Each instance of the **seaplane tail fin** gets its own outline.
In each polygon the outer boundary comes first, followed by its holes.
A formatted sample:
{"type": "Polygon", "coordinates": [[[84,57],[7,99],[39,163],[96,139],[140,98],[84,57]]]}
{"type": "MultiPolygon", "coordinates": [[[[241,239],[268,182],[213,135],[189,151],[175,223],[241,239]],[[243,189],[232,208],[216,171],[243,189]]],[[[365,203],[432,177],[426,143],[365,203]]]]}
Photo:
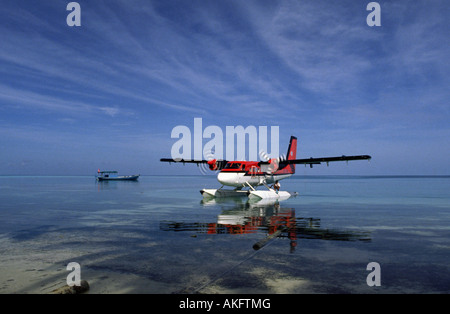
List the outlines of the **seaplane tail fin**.
{"type": "MultiPolygon", "coordinates": [[[[295,136],[291,136],[288,149],[286,156],[286,160],[294,160],[296,159],[297,147],[297,139],[295,136]]],[[[286,167],[286,171],[287,169],[289,173],[295,174],[295,164],[288,164],[286,167]]]]}
{"type": "Polygon", "coordinates": [[[297,145],[297,139],[295,136],[291,136],[289,145],[286,157],[287,160],[294,160],[296,159],[297,145]]]}

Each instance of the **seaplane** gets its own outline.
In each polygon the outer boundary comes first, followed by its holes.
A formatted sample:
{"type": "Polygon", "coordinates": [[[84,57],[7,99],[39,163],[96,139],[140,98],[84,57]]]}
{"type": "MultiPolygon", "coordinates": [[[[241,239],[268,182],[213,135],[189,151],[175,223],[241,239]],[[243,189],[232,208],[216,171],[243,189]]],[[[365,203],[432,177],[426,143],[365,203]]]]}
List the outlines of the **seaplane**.
{"type": "Polygon", "coordinates": [[[296,159],[297,145],[297,137],[291,136],[288,149],[286,156],[281,156],[277,158],[267,158],[268,156],[261,151],[260,156],[267,160],[255,161],[232,161],[212,159],[210,160],[191,160],[167,158],[161,158],[160,162],[190,163],[199,164],[207,164],[212,171],[218,171],[217,180],[223,185],[218,189],[202,189],[200,192],[204,198],[209,198],[234,196],[241,196],[245,195],[251,200],[273,199],[280,200],[284,200],[298,193],[279,190],[279,181],[291,177],[295,172],[295,167],[298,163],[311,166],[326,163],[341,161],[368,160],[372,159],[370,155],[360,155],[331,157],[327,157],[296,159]],[[257,186],[264,186],[268,190],[256,190],[257,186]],[[234,189],[224,188],[224,186],[234,187],[234,189]]]}

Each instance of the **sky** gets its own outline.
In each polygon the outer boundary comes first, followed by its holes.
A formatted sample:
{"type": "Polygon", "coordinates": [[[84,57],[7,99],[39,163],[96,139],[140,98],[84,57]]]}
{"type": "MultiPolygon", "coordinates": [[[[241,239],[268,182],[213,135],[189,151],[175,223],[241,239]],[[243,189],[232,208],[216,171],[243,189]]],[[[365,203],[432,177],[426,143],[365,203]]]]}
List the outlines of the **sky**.
{"type": "Polygon", "coordinates": [[[291,134],[299,139],[297,158],[369,154],[373,160],[336,163],[308,168],[297,166],[297,175],[450,175],[450,44],[450,2],[446,0],[379,1],[381,26],[367,26],[368,0],[270,0],[201,0],[185,1],[113,0],[77,1],[80,6],[81,26],[68,26],[66,18],[72,12],[65,9],[69,1],[2,0],[0,13],[0,175],[95,175],[98,170],[117,170],[123,174],[161,175],[201,174],[195,165],[171,165],[159,162],[160,157],[171,158],[171,148],[179,140],[170,136],[176,126],[185,126],[194,132],[194,118],[201,118],[203,127],[217,126],[225,131],[226,126],[279,126],[279,152],[286,151],[291,134]]]}

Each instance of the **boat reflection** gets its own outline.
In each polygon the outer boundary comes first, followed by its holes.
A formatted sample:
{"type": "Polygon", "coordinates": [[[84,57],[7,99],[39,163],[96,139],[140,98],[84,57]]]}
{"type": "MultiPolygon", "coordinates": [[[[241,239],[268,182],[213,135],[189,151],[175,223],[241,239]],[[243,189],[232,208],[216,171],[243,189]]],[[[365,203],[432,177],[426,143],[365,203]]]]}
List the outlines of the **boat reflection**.
{"type": "Polygon", "coordinates": [[[252,202],[245,198],[218,198],[202,201],[202,206],[217,206],[222,207],[222,212],[217,217],[217,222],[186,222],[164,221],[160,223],[160,230],[167,231],[184,232],[194,232],[200,234],[238,234],[261,233],[269,236],[275,233],[280,237],[289,239],[291,252],[294,252],[298,239],[314,239],[344,241],[371,241],[370,232],[350,230],[321,228],[321,218],[309,217],[296,217],[295,209],[282,207],[278,201],[267,201],[252,202]]]}
{"type": "Polygon", "coordinates": [[[125,180],[121,181],[121,180],[110,181],[106,180],[107,181],[101,181],[95,180],[95,184],[97,188],[97,191],[106,190],[116,190],[120,188],[127,187],[133,187],[138,186],[140,182],[137,180],[125,180]]]}

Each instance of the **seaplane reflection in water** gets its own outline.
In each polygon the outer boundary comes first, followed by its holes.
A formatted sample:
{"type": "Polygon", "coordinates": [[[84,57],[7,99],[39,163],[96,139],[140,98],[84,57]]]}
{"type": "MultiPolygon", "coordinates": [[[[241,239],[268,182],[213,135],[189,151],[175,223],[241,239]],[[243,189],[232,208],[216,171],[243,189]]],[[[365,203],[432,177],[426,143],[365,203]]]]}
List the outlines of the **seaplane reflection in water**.
{"type": "Polygon", "coordinates": [[[194,232],[198,234],[237,234],[264,233],[269,236],[274,235],[279,238],[285,238],[289,239],[290,247],[290,251],[294,253],[298,239],[314,239],[344,241],[371,241],[370,232],[361,231],[321,228],[321,222],[320,218],[314,218],[296,217],[295,209],[281,207],[278,200],[263,200],[255,202],[246,199],[233,197],[234,198],[218,198],[203,200],[201,202],[204,206],[225,205],[223,211],[218,216],[216,222],[186,222],[164,221],[160,223],[160,230],[166,231],[187,232],[194,232]],[[230,202],[234,202],[235,207],[231,209],[227,206],[230,202]]]}

